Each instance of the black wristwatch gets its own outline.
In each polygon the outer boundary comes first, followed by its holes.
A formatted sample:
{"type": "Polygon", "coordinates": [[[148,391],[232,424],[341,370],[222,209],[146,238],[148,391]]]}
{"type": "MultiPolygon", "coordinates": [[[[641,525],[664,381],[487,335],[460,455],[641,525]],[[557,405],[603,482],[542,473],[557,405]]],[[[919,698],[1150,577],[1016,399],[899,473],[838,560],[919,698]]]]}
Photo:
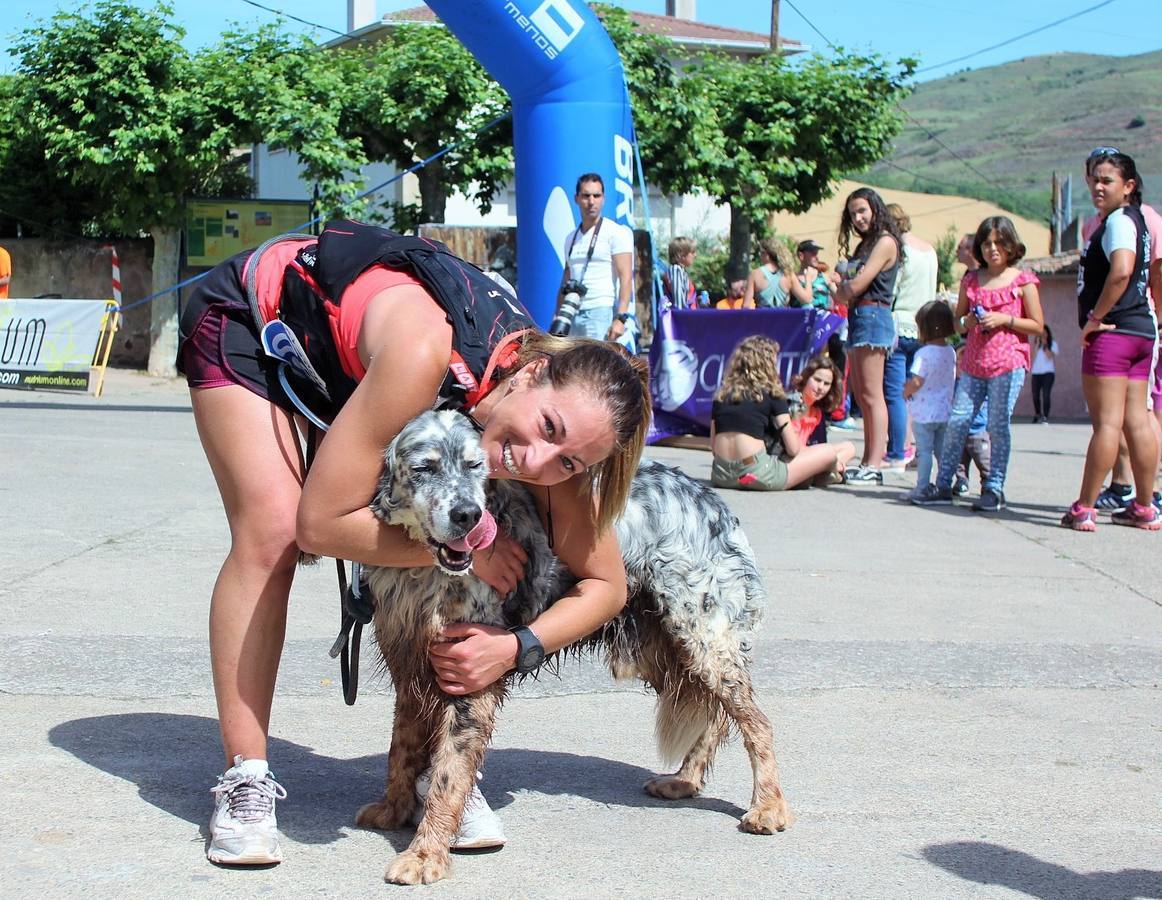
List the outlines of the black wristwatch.
{"type": "Polygon", "coordinates": [[[635,313],[627,312],[618,313],[615,317],[617,320],[624,324],[630,319],[636,319],[635,313]]]}
{"type": "Polygon", "coordinates": [[[545,649],[537,636],[528,626],[517,626],[509,629],[518,639],[518,649],[515,668],[518,673],[526,674],[538,668],[545,661],[545,649]]]}

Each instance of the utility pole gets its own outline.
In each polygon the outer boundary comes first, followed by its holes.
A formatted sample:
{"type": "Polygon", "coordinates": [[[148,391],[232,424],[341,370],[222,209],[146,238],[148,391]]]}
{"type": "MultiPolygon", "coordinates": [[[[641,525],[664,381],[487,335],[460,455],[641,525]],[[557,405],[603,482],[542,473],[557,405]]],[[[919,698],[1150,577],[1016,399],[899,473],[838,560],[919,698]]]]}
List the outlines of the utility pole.
{"type": "Polygon", "coordinates": [[[777,53],[779,50],[779,22],[780,0],[772,0],[771,9],[770,43],[771,51],[777,53]]]}

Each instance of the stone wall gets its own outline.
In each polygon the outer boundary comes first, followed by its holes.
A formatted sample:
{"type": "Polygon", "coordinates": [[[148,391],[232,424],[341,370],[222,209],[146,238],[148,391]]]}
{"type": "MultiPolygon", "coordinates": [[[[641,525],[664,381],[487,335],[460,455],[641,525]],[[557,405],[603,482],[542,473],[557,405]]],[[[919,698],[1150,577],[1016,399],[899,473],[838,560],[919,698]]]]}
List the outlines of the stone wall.
{"type": "MultiPolygon", "coordinates": [[[[11,254],[13,270],[9,296],[27,298],[49,295],[79,299],[112,299],[111,255],[106,241],[27,239],[6,239],[2,245],[11,254]]],[[[123,303],[128,305],[152,292],[152,239],[144,238],[115,240],[121,272],[123,303]]],[[[129,311],[123,318],[121,330],[116,334],[109,363],[116,367],[145,368],[148,359],[149,347],[149,306],[145,305],[129,311]]]]}

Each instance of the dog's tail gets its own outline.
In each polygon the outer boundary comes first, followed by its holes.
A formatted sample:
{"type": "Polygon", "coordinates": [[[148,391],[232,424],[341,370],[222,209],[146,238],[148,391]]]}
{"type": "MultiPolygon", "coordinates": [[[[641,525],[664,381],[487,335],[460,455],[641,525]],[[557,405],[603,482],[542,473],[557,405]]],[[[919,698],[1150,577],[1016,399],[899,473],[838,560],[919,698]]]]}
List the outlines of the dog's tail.
{"type": "Polygon", "coordinates": [[[655,737],[660,755],[667,765],[678,765],[700,741],[711,743],[706,749],[711,753],[727,735],[727,719],[719,701],[708,691],[697,685],[687,683],[676,689],[664,690],[658,694],[655,727],[655,737]]]}

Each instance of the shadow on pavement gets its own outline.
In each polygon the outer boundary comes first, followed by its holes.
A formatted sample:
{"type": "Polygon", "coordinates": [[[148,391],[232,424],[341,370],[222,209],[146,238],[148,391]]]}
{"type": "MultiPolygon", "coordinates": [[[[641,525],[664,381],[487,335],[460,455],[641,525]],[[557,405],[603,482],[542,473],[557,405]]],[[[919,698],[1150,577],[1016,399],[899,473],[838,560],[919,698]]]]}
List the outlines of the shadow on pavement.
{"type": "MultiPolygon", "coordinates": [[[[159,713],[133,713],[70,720],[50,729],[49,742],[91,766],[136,785],[140,796],[147,802],[206,831],[212,803],[209,790],[215,780],[219,735],[217,720],[205,717],[159,713]]],[[[362,805],[383,795],[388,736],[384,733],[384,753],[344,760],[316,753],[312,748],[274,737],[269,740],[269,755],[276,775],[291,795],[279,811],[279,829],[291,839],[308,844],[330,843],[344,838],[343,829],[354,827],[354,815],[362,805]]],[[[639,807],[665,807],[673,805],[715,811],[740,819],[745,809],[708,796],[681,801],[662,801],[644,794],[642,784],[656,772],[638,766],[593,756],[518,748],[491,749],[486,758],[482,791],[495,810],[510,804],[514,791],[575,795],[603,804],[639,807]]],[[[400,850],[410,841],[410,831],[393,833],[407,837],[388,840],[400,850]]]]}
{"type": "Polygon", "coordinates": [[[1042,860],[1023,852],[986,842],[966,841],[932,845],[922,851],[924,858],[931,863],[963,879],[980,884],[999,885],[1035,897],[1056,900],[1129,900],[1133,898],[1162,898],[1162,871],[1131,869],[1109,872],[1082,873],[1042,860]]]}

